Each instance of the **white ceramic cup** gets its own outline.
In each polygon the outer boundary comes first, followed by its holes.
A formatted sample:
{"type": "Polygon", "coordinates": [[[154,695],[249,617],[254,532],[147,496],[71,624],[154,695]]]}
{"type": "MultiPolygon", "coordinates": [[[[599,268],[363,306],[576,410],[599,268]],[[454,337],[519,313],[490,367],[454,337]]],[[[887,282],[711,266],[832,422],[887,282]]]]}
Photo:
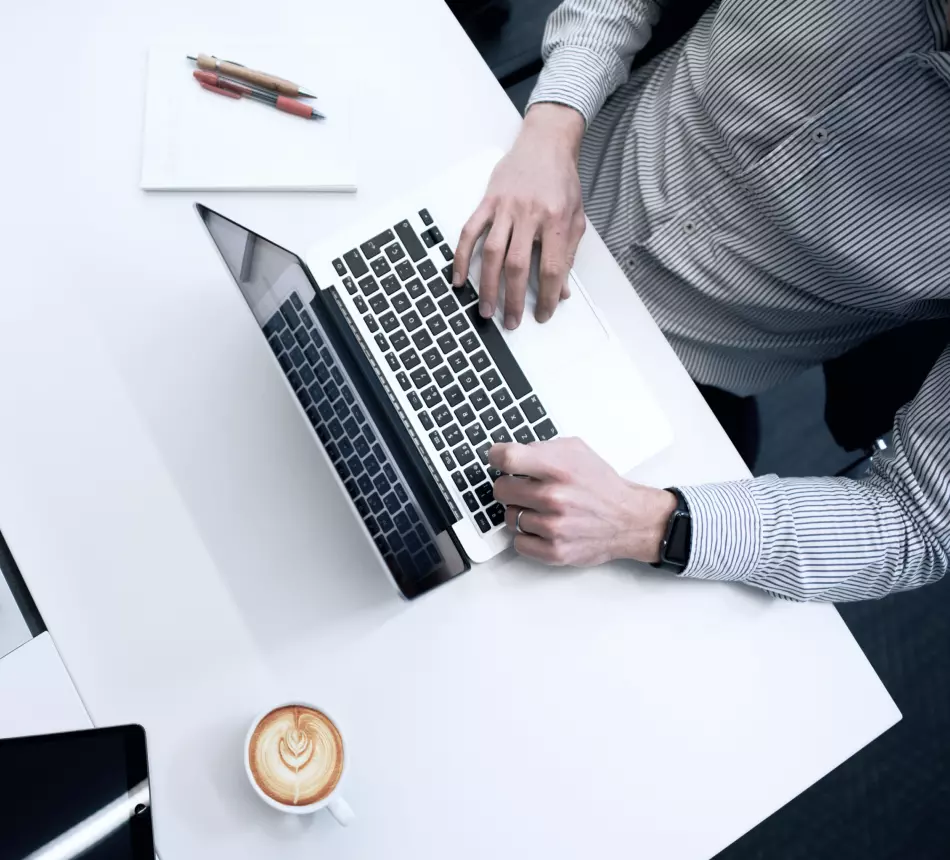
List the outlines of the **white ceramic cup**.
{"type": "Polygon", "coordinates": [[[307,815],[318,811],[326,807],[340,825],[347,826],[356,818],[353,810],[341,795],[339,789],[348,766],[349,751],[339,723],[323,708],[303,700],[293,700],[269,708],[258,715],[252,723],[245,738],[243,755],[245,771],[252,787],[260,798],[270,806],[282,812],[297,815],[307,815]],[[318,711],[326,716],[336,727],[343,742],[343,764],[338,782],[328,796],[312,804],[299,806],[283,804],[267,795],[256,782],[250,767],[250,745],[252,737],[260,722],[269,714],[278,709],[295,705],[318,711]]]}

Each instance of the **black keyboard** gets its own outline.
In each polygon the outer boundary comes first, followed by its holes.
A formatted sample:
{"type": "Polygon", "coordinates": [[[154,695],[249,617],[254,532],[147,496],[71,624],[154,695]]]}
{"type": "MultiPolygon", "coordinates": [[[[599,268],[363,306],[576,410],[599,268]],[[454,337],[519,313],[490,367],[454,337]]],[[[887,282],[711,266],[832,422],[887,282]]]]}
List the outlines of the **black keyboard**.
{"type": "Polygon", "coordinates": [[[434,571],[443,561],[433,537],[426,528],[388,447],[367,417],[365,409],[332,345],[297,293],[293,292],[278,311],[264,325],[263,330],[309,420],[387,564],[397,577],[408,575],[421,579],[434,571]]]}
{"type": "Polygon", "coordinates": [[[545,441],[556,436],[558,431],[508,347],[494,321],[481,318],[478,312],[478,294],[469,280],[459,289],[451,288],[453,253],[427,209],[417,212],[421,229],[416,229],[408,218],[341,255],[332,263],[368,333],[365,343],[377,353],[379,366],[388,366],[416,415],[431,459],[442,466],[445,480],[456,487],[467,510],[482,533],[494,531],[504,524],[504,507],[494,500],[492,483],[501,473],[488,466],[488,451],[493,443],[545,441]]]}

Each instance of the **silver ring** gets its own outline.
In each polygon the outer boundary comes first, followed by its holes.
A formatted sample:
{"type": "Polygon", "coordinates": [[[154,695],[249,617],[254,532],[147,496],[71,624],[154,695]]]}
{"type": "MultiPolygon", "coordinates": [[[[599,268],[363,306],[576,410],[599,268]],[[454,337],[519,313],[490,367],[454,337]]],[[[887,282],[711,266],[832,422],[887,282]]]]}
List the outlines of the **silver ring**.
{"type": "Polygon", "coordinates": [[[526,509],[520,508],[516,515],[515,528],[516,532],[522,534],[528,534],[521,528],[520,523],[521,517],[526,509]]]}

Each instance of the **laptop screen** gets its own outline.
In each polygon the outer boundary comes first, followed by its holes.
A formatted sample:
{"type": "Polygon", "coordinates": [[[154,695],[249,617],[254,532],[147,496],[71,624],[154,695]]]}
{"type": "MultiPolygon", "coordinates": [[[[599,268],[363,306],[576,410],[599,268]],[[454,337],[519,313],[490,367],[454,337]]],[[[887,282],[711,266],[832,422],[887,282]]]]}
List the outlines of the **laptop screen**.
{"type": "Polygon", "coordinates": [[[403,595],[411,599],[469,568],[450,527],[460,518],[449,496],[441,490],[412,433],[394,407],[346,315],[343,304],[335,299],[335,288],[320,290],[298,256],[199,204],[198,211],[244,299],[253,314],[317,441],[321,444],[385,564],[403,595]]]}

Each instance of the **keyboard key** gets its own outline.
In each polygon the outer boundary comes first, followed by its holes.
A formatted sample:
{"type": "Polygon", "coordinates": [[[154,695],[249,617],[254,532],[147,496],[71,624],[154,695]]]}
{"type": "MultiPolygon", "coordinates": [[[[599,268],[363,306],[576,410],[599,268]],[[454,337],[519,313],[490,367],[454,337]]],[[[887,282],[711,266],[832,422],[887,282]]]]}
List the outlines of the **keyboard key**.
{"type": "Polygon", "coordinates": [[[440,456],[444,465],[446,469],[451,470],[455,468],[455,463],[449,451],[443,451],[440,456]]]}
{"type": "Polygon", "coordinates": [[[468,361],[465,356],[461,351],[460,350],[448,357],[448,363],[456,373],[461,373],[468,365],[468,361]]]}
{"type": "Polygon", "coordinates": [[[506,428],[500,427],[491,433],[491,438],[494,443],[498,444],[511,442],[511,437],[506,428]]]}
{"type": "Polygon", "coordinates": [[[534,426],[534,431],[539,441],[546,441],[556,436],[557,432],[553,423],[549,418],[534,426]]]}
{"type": "Polygon", "coordinates": [[[400,367],[399,361],[398,360],[394,353],[391,352],[386,354],[385,358],[388,364],[393,371],[398,371],[400,367]]]}
{"type": "Polygon", "coordinates": [[[459,310],[459,306],[453,295],[447,295],[439,300],[438,304],[443,314],[447,317],[449,317],[459,310]]]}
{"type": "Polygon", "coordinates": [[[282,314],[291,329],[295,329],[302,324],[291,299],[289,299],[282,304],[281,309],[282,314]]]}
{"type": "MultiPolygon", "coordinates": [[[[361,278],[369,271],[365,261],[360,255],[359,251],[354,248],[342,256],[353,276],[357,278],[361,278]]],[[[337,272],[342,275],[346,273],[340,271],[340,267],[337,267],[337,272]]]]}
{"type": "Polygon", "coordinates": [[[447,282],[452,283],[454,272],[454,268],[452,263],[449,263],[447,266],[443,267],[441,271],[443,276],[447,282]]]}
{"type": "Polygon", "coordinates": [[[474,354],[471,359],[472,365],[476,371],[480,373],[490,367],[490,362],[485,352],[480,350],[480,351],[474,354]]]}
{"type": "Polygon", "coordinates": [[[280,333],[279,338],[282,344],[285,349],[291,349],[296,345],[296,341],[290,328],[286,328],[280,333]]]}
{"type": "Polygon", "coordinates": [[[403,315],[402,320],[403,325],[407,331],[411,333],[422,324],[419,316],[416,311],[410,310],[409,312],[403,315]]]}
{"type": "Polygon", "coordinates": [[[475,411],[479,412],[486,408],[489,404],[489,398],[481,388],[471,394],[469,399],[475,411]]]}
{"type": "Polygon", "coordinates": [[[485,533],[489,531],[491,527],[484,513],[480,512],[475,515],[475,520],[481,531],[481,532],[485,533]]]}
{"type": "Polygon", "coordinates": [[[392,296],[401,287],[394,275],[388,275],[380,280],[380,284],[387,295],[392,296]]]}
{"type": "Polygon", "coordinates": [[[355,283],[351,277],[347,276],[343,278],[343,283],[349,295],[355,295],[357,288],[355,283]]]}
{"type": "Polygon", "coordinates": [[[456,335],[461,335],[468,329],[467,320],[464,314],[460,313],[450,319],[449,324],[456,335]]]}
{"type": "MultiPolygon", "coordinates": [[[[275,355],[279,355],[282,351],[283,348],[278,337],[276,335],[272,335],[268,340],[270,346],[275,355]]],[[[312,348],[312,344],[311,346],[308,348],[312,348]]]]}
{"type": "Polygon", "coordinates": [[[359,281],[359,287],[364,296],[368,297],[379,290],[379,286],[376,280],[370,274],[359,281]]]}
{"type": "Polygon", "coordinates": [[[476,423],[467,428],[466,433],[468,440],[472,445],[477,445],[486,439],[486,434],[483,428],[478,424],[476,423]]]}
{"type": "Polygon", "coordinates": [[[427,226],[433,225],[433,220],[430,214],[427,209],[422,209],[418,213],[423,223],[427,226]]]}
{"type": "Polygon", "coordinates": [[[448,408],[444,405],[441,405],[432,411],[432,418],[436,421],[437,426],[442,427],[450,421],[452,420],[452,415],[448,408]]]}
{"type": "Polygon", "coordinates": [[[304,365],[306,362],[303,352],[299,347],[295,346],[289,352],[290,358],[294,366],[298,368],[304,365]]]}
{"type": "Polygon", "coordinates": [[[386,340],[383,334],[379,333],[375,335],[375,341],[378,347],[381,352],[385,352],[389,349],[389,345],[386,340]]]}
{"type": "Polygon", "coordinates": [[[522,444],[529,444],[535,441],[535,438],[527,425],[522,426],[514,431],[514,440],[522,444]]]}
{"type": "Polygon", "coordinates": [[[487,514],[492,524],[497,526],[505,522],[505,507],[499,503],[496,503],[487,509],[487,514]]]}
{"type": "Polygon", "coordinates": [[[365,421],[365,417],[362,410],[359,406],[353,406],[351,411],[354,418],[357,422],[361,424],[365,421]]]}
{"type": "Polygon", "coordinates": [[[432,338],[428,331],[421,329],[412,336],[413,342],[418,350],[423,350],[432,345],[432,338]]]}
{"type": "Polygon", "coordinates": [[[397,381],[402,389],[403,391],[407,391],[411,388],[411,384],[407,376],[404,372],[400,371],[396,376],[397,381]]]}
{"type": "Polygon", "coordinates": [[[391,263],[395,263],[400,260],[405,256],[405,252],[401,245],[395,243],[385,248],[385,253],[391,263]]]}
{"type": "Polygon", "coordinates": [[[407,260],[403,260],[396,265],[396,271],[401,280],[405,281],[413,276],[415,273],[411,263],[407,260]]]}
{"type": "Polygon", "coordinates": [[[544,418],[547,413],[537,397],[534,395],[522,401],[520,405],[527,420],[532,425],[544,418]]]}
{"type": "Polygon", "coordinates": [[[423,353],[422,357],[429,369],[432,370],[442,363],[442,357],[438,350],[433,348],[423,353]]]}
{"type": "Polygon", "coordinates": [[[306,364],[300,368],[300,379],[306,387],[315,382],[315,376],[312,369],[306,364]]]}
{"type": "MultiPolygon", "coordinates": [[[[507,389],[501,388],[492,395],[492,399],[497,407],[500,409],[504,409],[513,403],[513,399],[507,389]]],[[[485,387],[488,387],[487,382],[485,387]]]]}
{"type": "Polygon", "coordinates": [[[374,517],[370,516],[366,516],[364,521],[371,536],[375,537],[381,534],[381,531],[374,517]]]}
{"type": "Polygon", "coordinates": [[[471,448],[467,443],[464,443],[455,448],[453,452],[460,466],[463,466],[472,461],[475,456],[471,448]]]}
{"type": "Polygon", "coordinates": [[[479,502],[471,492],[465,492],[463,495],[463,499],[471,512],[475,512],[479,510],[481,506],[479,502]]]}
{"type": "MultiPolygon", "coordinates": [[[[345,399],[341,397],[334,404],[335,413],[341,421],[349,415],[349,409],[345,399]]],[[[333,436],[337,438],[342,435],[342,426],[333,431],[333,436]]]]}
{"type": "Polygon", "coordinates": [[[476,461],[467,466],[464,471],[466,478],[470,486],[474,487],[482,483],[485,479],[485,474],[481,467],[476,461]]]}
{"type": "Polygon", "coordinates": [[[387,229],[372,239],[365,242],[360,245],[360,249],[367,259],[371,259],[380,253],[380,250],[386,245],[395,239],[392,230],[387,229]]]}
{"type": "Polygon", "coordinates": [[[360,296],[358,295],[353,298],[354,305],[359,313],[364,314],[366,313],[368,309],[365,300],[360,296]]]}
{"type": "Polygon", "coordinates": [[[516,399],[520,400],[531,392],[531,387],[494,322],[490,319],[486,320],[479,316],[477,307],[470,307],[467,313],[474,327],[516,399]]]}
{"type": "Polygon", "coordinates": [[[393,312],[390,311],[384,315],[379,320],[380,324],[385,332],[389,333],[399,326],[398,320],[393,312]]]}
{"type": "Polygon", "coordinates": [[[445,331],[447,327],[446,321],[439,315],[433,315],[426,319],[426,325],[431,333],[434,335],[438,335],[445,331]]]}
{"type": "MultiPolygon", "coordinates": [[[[465,307],[478,300],[478,295],[470,281],[466,280],[462,287],[455,291],[456,297],[461,305],[465,307]]],[[[477,314],[477,306],[473,309],[477,314]]]]}
{"type": "Polygon", "coordinates": [[[442,244],[439,249],[443,257],[447,261],[452,261],[455,255],[447,244],[442,244]]]}
{"type": "Polygon", "coordinates": [[[395,513],[400,510],[401,506],[394,492],[389,492],[384,499],[384,503],[388,512],[391,514],[395,513]]]}
{"type": "Polygon", "coordinates": [[[333,365],[330,369],[332,379],[339,385],[344,385],[344,379],[341,372],[339,368],[333,365]]]}
{"type": "Polygon", "coordinates": [[[339,276],[343,276],[347,274],[347,271],[342,261],[338,258],[333,260],[333,265],[336,271],[339,276]]]}
{"type": "Polygon", "coordinates": [[[393,526],[392,520],[390,516],[387,512],[384,511],[377,516],[377,521],[381,529],[384,533],[392,530],[393,526]]]}
{"type": "MultiPolygon", "coordinates": [[[[482,374],[481,379],[487,390],[491,391],[501,385],[501,379],[495,369],[491,369],[482,374]]],[[[503,390],[503,394],[507,401],[504,405],[495,400],[499,408],[513,401],[510,394],[507,390],[503,390]]],[[[492,395],[494,399],[496,395],[492,395]]]]}
{"type": "Polygon", "coordinates": [[[524,419],[517,407],[513,407],[502,414],[509,429],[513,429],[523,423],[524,419]]]}
{"type": "Polygon", "coordinates": [[[431,383],[431,378],[427,370],[423,367],[420,367],[411,373],[411,378],[416,388],[420,390],[431,383]]]}
{"type": "Polygon", "coordinates": [[[461,426],[464,427],[475,420],[475,415],[469,404],[464,404],[455,410],[455,416],[461,426]]]}
{"type": "Polygon", "coordinates": [[[490,432],[499,426],[501,420],[496,410],[491,407],[480,414],[480,418],[486,429],[490,432]]]}
{"type": "Polygon", "coordinates": [[[395,232],[413,261],[417,262],[427,256],[426,250],[420,241],[415,231],[410,224],[408,220],[404,220],[395,226],[395,232]]]}
{"type": "Polygon", "coordinates": [[[468,331],[459,338],[459,342],[467,354],[470,353],[480,345],[480,342],[476,335],[473,331],[468,331]]]}
{"type": "Polygon", "coordinates": [[[371,263],[372,270],[377,277],[381,277],[392,270],[387,258],[380,256],[374,259],[371,263]]]}
{"type": "Polygon", "coordinates": [[[286,327],[286,323],[283,318],[279,313],[275,313],[263,327],[264,334],[268,337],[279,333],[286,327]]]}
{"type": "Polygon", "coordinates": [[[298,399],[302,406],[305,410],[312,405],[312,397],[307,389],[300,389],[297,393],[298,399]]]}
{"type": "Polygon", "coordinates": [[[370,451],[370,445],[365,435],[361,434],[352,440],[357,454],[360,458],[366,457],[370,451]]]}
{"type": "Polygon", "coordinates": [[[437,299],[445,295],[448,291],[448,287],[444,279],[439,276],[428,282],[427,286],[433,297],[437,299]]]}
{"type": "Polygon", "coordinates": [[[369,301],[370,306],[376,314],[381,314],[389,308],[389,303],[386,298],[382,293],[373,296],[369,301]]]}
{"type": "MultiPolygon", "coordinates": [[[[493,487],[491,483],[487,482],[477,488],[475,492],[479,500],[483,506],[489,506],[494,502],[493,487]]],[[[481,476],[484,476],[483,471],[481,476]]]]}
{"type": "Polygon", "coordinates": [[[410,392],[408,395],[408,399],[410,404],[414,410],[419,411],[422,407],[422,403],[418,396],[415,392],[410,392]]]}
{"type": "MultiPolygon", "coordinates": [[[[288,381],[292,389],[296,390],[300,388],[302,384],[300,376],[295,370],[291,369],[287,375],[288,381]]],[[[305,364],[303,367],[309,369],[305,364]]]]}
{"type": "Polygon", "coordinates": [[[457,425],[453,424],[443,431],[444,437],[447,444],[453,447],[464,441],[464,438],[461,430],[457,425]]]}
{"type": "Polygon", "coordinates": [[[392,297],[392,305],[396,312],[401,314],[410,309],[412,305],[408,296],[405,293],[401,292],[392,297]]]}
{"type": "Polygon", "coordinates": [[[485,442],[476,448],[476,453],[483,465],[488,465],[489,453],[491,446],[491,442],[485,442]]]}
{"type": "Polygon", "coordinates": [[[430,440],[437,451],[441,451],[445,446],[445,444],[441,436],[437,430],[433,430],[429,435],[430,440]]]}
{"type": "Polygon", "coordinates": [[[419,263],[418,264],[418,271],[424,280],[428,281],[433,278],[438,274],[438,270],[434,264],[428,259],[426,259],[419,263]]]}
{"type": "Polygon", "coordinates": [[[300,310],[300,316],[302,321],[305,327],[309,330],[313,328],[314,324],[312,319],[309,313],[305,310],[300,310]]]}
{"type": "Polygon", "coordinates": [[[414,349],[411,348],[400,354],[400,359],[407,370],[411,370],[419,364],[420,360],[418,354],[414,349]]]}
{"type": "Polygon", "coordinates": [[[361,516],[365,518],[368,514],[374,502],[379,502],[378,509],[381,510],[382,506],[381,501],[374,493],[368,500],[360,499],[356,500],[355,505],[361,516]]]}
{"type": "Polygon", "coordinates": [[[437,343],[441,351],[446,354],[456,349],[457,343],[452,334],[447,332],[436,340],[437,343]]]}
{"type": "Polygon", "coordinates": [[[470,391],[478,385],[478,379],[470,368],[459,375],[459,381],[466,392],[470,391]]]}
{"type": "Polygon", "coordinates": [[[442,394],[434,385],[421,392],[422,398],[426,406],[431,409],[442,401],[442,394]]]}
{"type": "Polygon", "coordinates": [[[428,296],[424,296],[417,304],[418,311],[423,317],[427,317],[436,311],[436,307],[434,301],[428,296]]]}
{"type": "Polygon", "coordinates": [[[373,476],[380,471],[381,467],[376,457],[371,454],[365,458],[364,462],[367,472],[370,476],[373,476]]]}
{"type": "Polygon", "coordinates": [[[452,473],[451,477],[455,485],[460,492],[464,492],[467,488],[467,484],[464,478],[460,472],[457,471],[452,473]]]}
{"type": "Polygon", "coordinates": [[[443,241],[443,236],[436,226],[432,226],[430,229],[422,233],[422,240],[427,247],[431,247],[443,241]]]}
{"type": "MultiPolygon", "coordinates": [[[[400,483],[395,483],[394,492],[401,503],[404,504],[408,501],[408,496],[402,484],[400,483]]],[[[394,518],[398,527],[399,523],[398,519],[394,518]]],[[[405,517],[405,513],[400,515],[405,517]]]]}
{"type": "Polygon", "coordinates": [[[371,315],[366,315],[364,318],[364,322],[367,328],[370,332],[374,332],[378,331],[378,324],[375,318],[371,315]]]}
{"type": "Polygon", "coordinates": [[[310,339],[308,333],[305,328],[302,326],[293,333],[298,344],[302,349],[311,344],[310,343],[310,339]]]}
{"type": "Polygon", "coordinates": [[[342,389],[343,399],[347,404],[354,404],[355,398],[351,388],[348,386],[346,386],[342,389]]]}
{"type": "Polygon", "coordinates": [[[380,472],[376,477],[373,482],[375,489],[382,497],[390,490],[390,483],[384,473],[380,472]]]}
{"type": "Polygon", "coordinates": [[[444,365],[435,370],[434,375],[435,380],[439,387],[443,388],[452,382],[454,378],[449,369],[444,365]]]}
{"type": "Polygon", "coordinates": [[[320,357],[323,362],[329,366],[333,366],[333,358],[329,350],[325,348],[320,348],[320,357]]]}
{"type": "Polygon", "coordinates": [[[317,408],[321,417],[325,421],[330,421],[333,417],[335,413],[334,412],[333,407],[329,399],[323,397],[317,408]]]}
{"type": "Polygon", "coordinates": [[[410,343],[407,335],[403,331],[399,330],[392,334],[390,340],[393,347],[397,352],[401,352],[409,347],[410,343]]]}
{"type": "Polygon", "coordinates": [[[425,430],[429,430],[432,429],[433,425],[432,419],[428,413],[429,412],[421,412],[419,415],[420,422],[425,430]]]}
{"type": "Polygon", "coordinates": [[[453,386],[445,390],[444,395],[448,403],[453,407],[458,405],[464,401],[464,396],[458,385],[453,385],[453,386]]]}
{"type": "Polygon", "coordinates": [[[351,414],[343,423],[343,429],[348,438],[352,440],[358,435],[359,431],[358,423],[355,418],[351,414]]]}
{"type": "Polygon", "coordinates": [[[425,291],[421,281],[417,278],[414,278],[406,284],[406,290],[412,299],[415,300],[425,294],[425,291]]]}

